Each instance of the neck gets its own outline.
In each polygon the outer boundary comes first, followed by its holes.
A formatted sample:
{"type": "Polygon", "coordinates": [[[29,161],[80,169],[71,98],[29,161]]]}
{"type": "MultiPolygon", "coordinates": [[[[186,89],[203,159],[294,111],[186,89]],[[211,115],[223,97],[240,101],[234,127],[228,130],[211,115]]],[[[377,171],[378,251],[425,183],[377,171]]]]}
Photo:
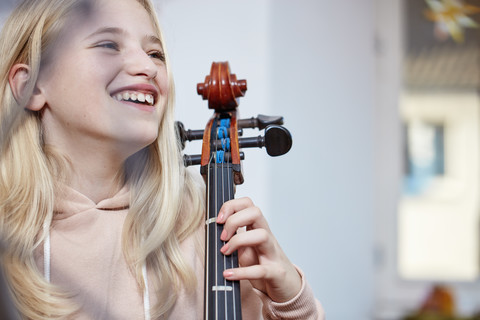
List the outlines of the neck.
{"type": "Polygon", "coordinates": [[[117,193],[123,185],[122,172],[122,167],[116,167],[111,165],[111,163],[107,163],[106,166],[98,166],[98,163],[93,166],[82,162],[81,166],[76,165],[69,182],[72,188],[78,191],[96,203],[100,202],[100,201],[111,197],[117,193]]]}
{"type": "Polygon", "coordinates": [[[69,165],[66,175],[66,184],[84,195],[96,203],[113,196],[121,189],[124,183],[123,175],[124,167],[125,155],[120,155],[114,151],[103,148],[96,148],[91,146],[87,151],[83,148],[77,146],[77,148],[61,148],[61,153],[68,159],[69,165]]]}

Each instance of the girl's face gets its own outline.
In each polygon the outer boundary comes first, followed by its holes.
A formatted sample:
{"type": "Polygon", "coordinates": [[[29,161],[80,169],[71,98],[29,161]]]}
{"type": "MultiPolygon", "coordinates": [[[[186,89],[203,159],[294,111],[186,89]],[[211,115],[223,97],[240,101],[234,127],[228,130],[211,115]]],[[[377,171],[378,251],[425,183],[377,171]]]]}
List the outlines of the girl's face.
{"type": "Polygon", "coordinates": [[[162,46],[147,11],[135,0],[98,0],[88,14],[74,14],[56,42],[40,72],[36,92],[43,95],[45,102],[42,112],[42,118],[46,143],[74,156],[75,152],[116,152],[120,157],[125,158],[156,140],[160,122],[166,105],[168,90],[168,81],[162,46]]]}

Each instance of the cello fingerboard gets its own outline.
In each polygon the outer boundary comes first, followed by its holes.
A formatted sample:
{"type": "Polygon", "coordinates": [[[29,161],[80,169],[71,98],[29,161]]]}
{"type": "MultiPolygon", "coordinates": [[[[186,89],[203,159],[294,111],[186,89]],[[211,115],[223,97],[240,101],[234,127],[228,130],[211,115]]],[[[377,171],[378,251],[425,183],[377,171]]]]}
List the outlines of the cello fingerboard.
{"type": "Polygon", "coordinates": [[[229,163],[212,163],[208,165],[207,184],[207,217],[206,222],[205,289],[205,310],[204,319],[209,320],[238,320],[242,319],[241,312],[241,305],[240,286],[239,281],[228,281],[223,276],[223,271],[227,269],[238,267],[238,256],[236,252],[228,256],[221,253],[220,250],[225,243],[219,239],[223,229],[223,225],[218,225],[216,221],[218,213],[224,202],[234,198],[234,186],[232,165],[229,163]]]}

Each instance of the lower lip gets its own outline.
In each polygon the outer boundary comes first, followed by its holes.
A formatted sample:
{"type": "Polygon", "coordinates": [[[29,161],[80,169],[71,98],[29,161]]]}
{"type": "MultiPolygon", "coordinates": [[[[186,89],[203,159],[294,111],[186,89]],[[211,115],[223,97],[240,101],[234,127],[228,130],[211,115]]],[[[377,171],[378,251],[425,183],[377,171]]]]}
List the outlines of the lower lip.
{"type": "Polygon", "coordinates": [[[147,112],[154,112],[155,108],[154,106],[144,104],[140,104],[127,101],[121,101],[115,100],[120,103],[128,105],[137,109],[147,112]]]}

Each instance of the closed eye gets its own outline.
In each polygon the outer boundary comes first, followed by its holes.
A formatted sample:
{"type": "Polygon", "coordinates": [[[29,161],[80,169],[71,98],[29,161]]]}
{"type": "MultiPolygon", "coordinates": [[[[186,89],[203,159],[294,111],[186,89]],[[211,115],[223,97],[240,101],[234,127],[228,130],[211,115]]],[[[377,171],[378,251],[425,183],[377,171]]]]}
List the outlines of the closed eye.
{"type": "Polygon", "coordinates": [[[110,41],[106,41],[108,42],[102,42],[95,45],[95,47],[97,47],[111,49],[118,51],[119,51],[119,45],[117,43],[110,41]]]}

